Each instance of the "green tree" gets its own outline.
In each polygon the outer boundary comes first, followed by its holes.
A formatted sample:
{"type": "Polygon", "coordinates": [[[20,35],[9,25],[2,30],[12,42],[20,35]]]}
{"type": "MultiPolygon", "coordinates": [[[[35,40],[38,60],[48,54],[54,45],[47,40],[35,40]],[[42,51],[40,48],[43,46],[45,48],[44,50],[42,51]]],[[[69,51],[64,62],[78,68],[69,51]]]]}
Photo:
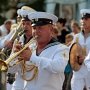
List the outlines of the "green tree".
{"type": "MultiPolygon", "coordinates": [[[[45,11],[45,7],[44,2],[46,0],[0,0],[0,2],[3,2],[1,3],[0,4],[0,25],[6,20],[5,15],[6,12],[12,8],[17,9],[22,7],[20,6],[19,8],[18,5],[25,5],[29,6],[34,9],[38,11],[45,11]]],[[[14,19],[16,16],[15,14],[14,19]]]]}
{"type": "Polygon", "coordinates": [[[8,0],[3,1],[5,0],[0,0],[1,4],[0,2],[0,26],[6,19],[5,18],[2,14],[5,10],[7,7],[8,0]]]}

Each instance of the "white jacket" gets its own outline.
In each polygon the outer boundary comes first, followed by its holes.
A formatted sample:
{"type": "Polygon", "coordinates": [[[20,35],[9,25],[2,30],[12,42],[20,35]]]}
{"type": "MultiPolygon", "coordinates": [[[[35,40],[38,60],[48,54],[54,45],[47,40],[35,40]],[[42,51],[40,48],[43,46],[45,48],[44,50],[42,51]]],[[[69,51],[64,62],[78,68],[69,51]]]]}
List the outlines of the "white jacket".
{"type": "MultiPolygon", "coordinates": [[[[67,46],[60,44],[54,44],[47,46],[40,54],[39,56],[36,55],[36,51],[34,52],[33,53],[30,59],[31,60],[26,62],[29,64],[32,62],[32,64],[35,64],[38,68],[38,74],[36,78],[31,81],[28,81],[26,84],[25,88],[23,89],[22,88],[17,90],[21,90],[62,90],[62,86],[64,81],[64,70],[67,64],[68,60],[69,52],[69,48],[68,50],[67,46]]],[[[20,65],[15,65],[17,66],[13,67],[13,69],[9,71],[16,72],[18,71],[18,74],[21,76],[22,75],[20,65]]],[[[29,78],[31,77],[29,76],[32,76],[33,71],[31,72],[26,72],[26,77],[29,78]]],[[[21,83],[18,82],[18,85],[24,87],[21,84],[21,83]]]]}
{"type": "MultiPolygon", "coordinates": [[[[75,41],[78,36],[78,40],[79,44],[83,47],[84,46],[86,46],[87,55],[90,49],[90,34],[85,40],[85,37],[84,37],[82,32],[78,33],[80,34],[75,35],[74,40],[75,41]]],[[[78,78],[78,79],[87,77],[88,73],[87,67],[86,67],[84,63],[83,63],[80,69],[80,70],[75,72],[74,70],[73,72],[73,76],[74,78],[78,78]]]]}
{"type": "Polygon", "coordinates": [[[4,24],[0,26],[1,37],[6,36],[8,34],[8,30],[6,28],[4,24]]]}

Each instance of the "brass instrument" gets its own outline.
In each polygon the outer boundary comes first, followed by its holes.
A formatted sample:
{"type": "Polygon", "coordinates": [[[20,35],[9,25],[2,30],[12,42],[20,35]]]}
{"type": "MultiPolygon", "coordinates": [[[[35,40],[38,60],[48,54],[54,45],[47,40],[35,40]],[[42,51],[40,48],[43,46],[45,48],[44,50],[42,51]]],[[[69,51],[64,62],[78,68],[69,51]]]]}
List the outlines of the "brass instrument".
{"type": "MultiPolygon", "coordinates": [[[[7,66],[3,61],[7,59],[9,56],[11,52],[11,49],[6,47],[1,50],[0,51],[0,63],[1,61],[0,70],[0,90],[6,90],[6,86],[7,76],[7,66]],[[3,70],[4,66],[3,68],[4,64],[6,68],[4,69],[3,70]]],[[[11,38],[9,39],[13,41],[18,37],[18,34],[22,31],[21,24],[22,26],[22,21],[21,21],[15,30],[15,31],[11,38]]]]}
{"type": "MultiPolygon", "coordinates": [[[[8,64],[12,61],[14,61],[12,60],[16,57],[24,50],[29,46],[29,43],[32,44],[30,43],[34,43],[32,42],[36,39],[34,37],[33,39],[25,45],[23,49],[18,52],[14,53],[11,57],[8,58],[9,54],[10,56],[11,51],[8,53],[7,51],[11,49],[6,48],[6,46],[3,50],[2,48],[2,52],[0,56],[0,90],[6,90],[6,76],[8,68],[8,64]],[[6,54],[6,52],[7,52],[7,53],[6,54]],[[4,62],[4,60],[5,60],[5,61],[4,62]]],[[[22,31],[21,24],[22,26],[22,21],[21,21],[16,29],[16,31],[13,35],[10,40],[13,41],[17,38],[18,33],[22,31]]],[[[30,8],[30,10],[27,6],[23,6],[21,9],[30,11],[32,11],[30,12],[35,11],[34,9],[30,8]]],[[[36,71],[37,71],[36,67],[35,70],[36,71]]],[[[18,15],[19,15],[19,14],[18,13],[18,15]]]]}
{"type": "Polygon", "coordinates": [[[25,44],[23,48],[19,51],[14,53],[7,59],[5,61],[1,60],[0,61],[0,70],[3,71],[7,71],[8,69],[8,64],[14,59],[21,53],[28,47],[30,47],[28,46],[34,42],[36,42],[36,37],[34,37],[26,44],[25,44]]]}
{"type": "MultiPolygon", "coordinates": [[[[11,49],[7,47],[4,47],[0,52],[0,59],[5,60],[8,58],[11,52],[11,49]]],[[[21,26],[22,24],[22,20],[17,27],[14,33],[10,39],[10,41],[14,42],[14,41],[18,36],[20,32],[23,34],[22,31],[23,31],[21,26]]]]}
{"type": "Polygon", "coordinates": [[[81,67],[83,63],[83,59],[82,61],[79,61],[80,56],[86,56],[86,47],[84,46],[83,48],[78,42],[78,38],[77,38],[75,43],[73,43],[70,49],[69,56],[70,64],[72,68],[74,71],[78,71],[81,67]]]}
{"type": "MultiPolygon", "coordinates": [[[[3,73],[5,74],[3,76],[0,76],[0,86],[1,86],[0,90],[6,90],[6,87],[5,86],[6,86],[6,74],[7,74],[8,66],[11,61],[13,61],[16,57],[20,55],[20,53],[21,53],[28,47],[32,44],[36,42],[36,39],[37,37],[33,37],[28,43],[24,45],[24,47],[18,52],[13,53],[9,58],[4,61],[0,59],[0,72],[2,73],[0,75],[2,75],[3,73]],[[4,79],[3,78],[4,78],[4,79]],[[3,79],[3,80],[2,80],[3,79]]],[[[37,67],[33,67],[35,70],[34,73],[37,73],[37,67]]],[[[36,75],[32,76],[32,78],[30,80],[32,80],[36,75]]],[[[22,76],[23,79],[25,79],[24,75],[22,76]]],[[[29,81],[28,79],[27,81],[29,81]]],[[[23,73],[24,74],[24,72],[23,73]]],[[[34,50],[34,49],[33,49],[34,50]]],[[[31,63],[32,64],[32,63],[31,63]]],[[[35,66],[35,65],[34,65],[35,66]]]]}

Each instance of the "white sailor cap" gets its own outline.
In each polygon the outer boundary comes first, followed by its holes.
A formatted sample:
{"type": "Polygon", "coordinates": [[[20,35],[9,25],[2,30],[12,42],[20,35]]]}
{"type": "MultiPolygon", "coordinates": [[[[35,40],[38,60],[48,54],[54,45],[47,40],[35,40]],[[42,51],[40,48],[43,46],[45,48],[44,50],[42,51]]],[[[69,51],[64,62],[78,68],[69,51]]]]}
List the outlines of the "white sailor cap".
{"type": "Polygon", "coordinates": [[[52,14],[45,12],[33,12],[28,14],[28,18],[32,21],[32,26],[42,26],[43,25],[56,23],[58,21],[58,17],[52,14]]]}
{"type": "Polygon", "coordinates": [[[4,24],[11,23],[11,24],[15,23],[14,20],[8,19],[4,22],[4,24]]]}
{"type": "Polygon", "coordinates": [[[28,14],[32,12],[37,12],[35,10],[30,7],[26,6],[21,7],[23,8],[17,10],[17,14],[22,17],[23,21],[25,18],[25,20],[29,20],[27,16],[28,16],[28,14]]]}
{"type": "Polygon", "coordinates": [[[90,9],[81,9],[80,12],[82,20],[84,18],[90,18],[90,9]]]}

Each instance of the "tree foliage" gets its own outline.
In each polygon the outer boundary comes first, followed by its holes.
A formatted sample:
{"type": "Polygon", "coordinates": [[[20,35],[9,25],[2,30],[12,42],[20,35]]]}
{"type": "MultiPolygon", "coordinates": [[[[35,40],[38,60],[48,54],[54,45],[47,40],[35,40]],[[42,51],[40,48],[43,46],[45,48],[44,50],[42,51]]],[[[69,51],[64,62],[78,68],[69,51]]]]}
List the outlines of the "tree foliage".
{"type": "Polygon", "coordinates": [[[5,16],[4,18],[5,12],[6,12],[12,8],[13,8],[17,10],[19,8],[21,7],[18,7],[18,4],[30,6],[32,8],[38,11],[45,11],[44,8],[45,7],[44,2],[46,0],[32,0],[34,1],[30,0],[0,0],[1,4],[0,2],[0,26],[5,20],[5,16]],[[4,13],[4,14],[3,15],[3,13],[4,13]]]}
{"type": "Polygon", "coordinates": [[[31,6],[31,7],[38,11],[45,11],[44,6],[45,8],[44,1],[46,0],[38,0],[34,3],[29,5],[31,6]]]}

